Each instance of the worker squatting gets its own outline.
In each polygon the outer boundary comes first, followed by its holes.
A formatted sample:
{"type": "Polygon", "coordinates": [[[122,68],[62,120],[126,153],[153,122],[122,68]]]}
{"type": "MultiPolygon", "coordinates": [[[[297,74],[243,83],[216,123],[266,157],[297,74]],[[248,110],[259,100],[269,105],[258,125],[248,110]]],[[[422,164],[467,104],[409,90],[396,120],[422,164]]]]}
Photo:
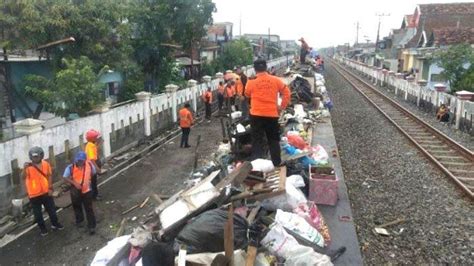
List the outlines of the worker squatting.
{"type": "MultiPolygon", "coordinates": [[[[222,82],[220,83],[217,96],[219,110],[225,105],[229,108],[232,106],[241,110],[245,118],[249,115],[252,132],[252,160],[265,157],[263,146],[265,138],[268,143],[271,159],[275,166],[281,166],[280,149],[280,136],[278,120],[281,111],[285,109],[290,99],[290,90],[279,78],[272,75],[267,70],[266,60],[260,59],[254,62],[254,68],[256,72],[256,77],[248,79],[246,75],[238,68],[235,74],[228,70],[225,77],[226,85],[222,82]],[[282,99],[279,105],[279,95],[282,99]]],[[[97,176],[101,171],[101,161],[99,157],[99,145],[100,133],[95,130],[89,130],[86,134],[87,142],[83,151],[79,151],[75,155],[73,163],[67,166],[63,174],[63,179],[71,185],[70,195],[77,227],[82,227],[85,220],[87,221],[87,229],[90,234],[95,234],[96,221],[93,206],[93,199],[100,199],[97,186],[97,176]]],[[[23,172],[25,180],[26,190],[32,206],[35,220],[43,236],[48,234],[41,210],[43,205],[50,218],[52,230],[60,230],[64,228],[57,218],[55,205],[52,195],[53,190],[51,165],[44,159],[44,151],[39,147],[33,147],[29,152],[29,157],[31,161],[25,164],[23,172]]],[[[182,131],[180,148],[189,148],[189,136],[194,120],[189,104],[185,104],[183,108],[179,110],[179,125],[182,131]]],[[[202,96],[206,107],[206,119],[210,121],[211,115],[212,92],[209,87],[202,96]]]]}

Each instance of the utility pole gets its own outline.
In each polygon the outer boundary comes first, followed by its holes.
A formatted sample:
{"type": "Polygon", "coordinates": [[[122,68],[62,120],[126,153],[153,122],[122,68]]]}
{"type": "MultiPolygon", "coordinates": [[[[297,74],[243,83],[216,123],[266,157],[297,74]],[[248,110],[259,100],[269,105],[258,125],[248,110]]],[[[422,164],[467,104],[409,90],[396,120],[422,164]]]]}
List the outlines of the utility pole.
{"type": "Polygon", "coordinates": [[[387,14],[383,13],[378,13],[375,15],[379,17],[378,26],[376,41],[375,51],[377,52],[378,50],[378,46],[380,35],[380,31],[381,21],[382,17],[389,16],[390,16],[390,13],[387,14]]]}
{"type": "Polygon", "coordinates": [[[356,26],[356,39],[355,44],[358,44],[359,31],[360,27],[359,25],[359,21],[357,21],[356,26]]]}
{"type": "Polygon", "coordinates": [[[267,56],[267,60],[271,59],[270,58],[270,37],[271,39],[270,32],[270,26],[268,29],[268,40],[267,51],[268,55],[267,56]]]}
{"type": "Polygon", "coordinates": [[[242,36],[242,14],[240,11],[239,24],[239,34],[241,38],[242,36]]]}

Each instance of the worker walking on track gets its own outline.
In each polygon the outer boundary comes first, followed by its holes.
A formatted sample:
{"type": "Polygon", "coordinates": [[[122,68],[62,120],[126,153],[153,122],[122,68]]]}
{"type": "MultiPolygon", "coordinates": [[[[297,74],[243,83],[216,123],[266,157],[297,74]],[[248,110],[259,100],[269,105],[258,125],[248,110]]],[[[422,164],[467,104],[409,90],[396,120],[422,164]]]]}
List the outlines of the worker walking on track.
{"type": "Polygon", "coordinates": [[[212,112],[211,108],[212,100],[212,92],[210,87],[208,87],[207,91],[205,91],[203,95],[203,99],[205,106],[205,118],[210,122],[212,112]]]}
{"type": "Polygon", "coordinates": [[[70,192],[72,205],[75,215],[76,227],[83,227],[84,216],[83,209],[85,210],[89,234],[95,234],[96,221],[93,209],[93,199],[91,185],[91,180],[93,175],[97,173],[93,163],[87,159],[86,153],[80,150],[75,156],[74,163],[67,166],[63,175],[64,180],[72,185],[70,192]]]}
{"type": "Polygon", "coordinates": [[[34,147],[29,150],[29,157],[32,162],[25,163],[23,171],[24,182],[26,189],[33,211],[35,222],[39,227],[41,235],[44,236],[48,234],[48,231],[45,225],[42,212],[42,205],[48,214],[51,221],[51,229],[56,230],[61,230],[65,228],[60,224],[57,217],[55,204],[52,195],[53,191],[52,174],[52,170],[50,165],[47,161],[43,160],[44,156],[44,152],[42,148],[38,147],[34,147]]]}
{"type": "Polygon", "coordinates": [[[183,148],[187,148],[191,147],[188,142],[190,133],[191,127],[194,123],[193,116],[190,110],[190,104],[186,103],[182,109],[180,109],[179,114],[179,124],[181,128],[182,132],[181,142],[180,147],[183,148]]]}
{"type": "Polygon", "coordinates": [[[264,134],[266,136],[272,161],[275,166],[281,165],[279,122],[278,124],[279,113],[286,108],[290,98],[290,91],[286,85],[277,77],[268,74],[266,61],[263,59],[259,59],[254,62],[254,68],[256,72],[256,79],[248,80],[245,90],[245,94],[250,100],[250,118],[252,133],[252,156],[255,158],[261,158],[264,156],[263,151],[264,134]],[[278,105],[279,94],[282,98],[281,105],[278,105]]]}
{"type": "Polygon", "coordinates": [[[98,175],[101,171],[101,162],[99,156],[99,143],[98,141],[100,137],[100,132],[93,129],[86,132],[86,138],[87,142],[84,148],[84,152],[85,152],[87,156],[87,160],[94,164],[95,169],[98,171],[92,176],[91,183],[92,197],[96,200],[100,200],[100,196],[98,190],[98,175]]]}

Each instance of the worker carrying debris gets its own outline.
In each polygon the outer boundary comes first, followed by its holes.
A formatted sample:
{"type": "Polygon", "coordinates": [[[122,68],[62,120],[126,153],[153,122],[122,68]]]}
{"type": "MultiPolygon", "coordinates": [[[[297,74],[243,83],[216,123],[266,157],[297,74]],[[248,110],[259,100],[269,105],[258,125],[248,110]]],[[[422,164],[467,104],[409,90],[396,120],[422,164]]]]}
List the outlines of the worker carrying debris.
{"type": "Polygon", "coordinates": [[[42,148],[38,147],[34,147],[30,149],[29,154],[30,162],[25,163],[23,174],[25,180],[24,184],[25,184],[27,194],[31,204],[36,224],[38,225],[41,235],[45,237],[48,233],[42,213],[42,207],[43,205],[50,218],[51,222],[51,228],[54,230],[61,230],[65,228],[58,221],[55,204],[52,195],[53,189],[52,176],[52,172],[50,164],[47,161],[43,160],[44,156],[44,152],[42,148]]]}
{"type": "Polygon", "coordinates": [[[263,59],[259,59],[254,62],[254,68],[256,72],[256,79],[248,80],[245,90],[245,96],[250,98],[250,116],[252,132],[252,156],[256,158],[263,158],[263,140],[264,134],[268,142],[271,158],[274,165],[277,166],[281,165],[280,144],[279,143],[280,139],[278,118],[281,111],[285,109],[290,99],[290,91],[283,81],[277,77],[271,75],[266,72],[267,68],[267,62],[263,59]],[[279,94],[282,98],[281,104],[278,103],[279,94]]]}
{"type": "Polygon", "coordinates": [[[95,234],[96,220],[93,208],[93,198],[91,186],[91,180],[93,175],[96,174],[96,169],[93,163],[87,160],[87,156],[84,151],[80,151],[75,154],[74,163],[67,166],[64,172],[63,177],[65,181],[72,185],[70,192],[72,205],[75,215],[76,227],[83,227],[84,216],[83,209],[85,210],[89,234],[91,235],[95,234]]]}

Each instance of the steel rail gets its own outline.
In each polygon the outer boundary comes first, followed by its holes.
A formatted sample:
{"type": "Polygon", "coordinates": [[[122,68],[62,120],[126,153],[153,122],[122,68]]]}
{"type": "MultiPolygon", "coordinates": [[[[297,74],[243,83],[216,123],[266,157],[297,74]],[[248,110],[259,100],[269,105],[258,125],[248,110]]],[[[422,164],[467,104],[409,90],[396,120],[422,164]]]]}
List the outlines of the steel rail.
{"type": "Polygon", "coordinates": [[[474,186],[469,185],[469,183],[474,184],[474,153],[424,121],[392,99],[382,93],[375,87],[358,76],[345,68],[338,63],[331,60],[329,61],[334,65],[335,70],[380,112],[426,156],[432,162],[438,167],[468,195],[472,201],[474,198],[474,186]],[[409,122],[414,122],[416,126],[420,126],[419,130],[414,134],[410,134],[409,130],[405,129],[400,121],[409,122]],[[452,156],[435,156],[436,151],[449,153],[452,151],[441,151],[437,148],[441,148],[443,144],[457,152],[452,156]],[[402,114],[398,117],[393,117],[388,111],[383,109],[391,107],[402,114]],[[465,162],[449,162],[443,162],[439,158],[454,159],[461,158],[465,162]],[[448,165],[468,168],[468,170],[458,169],[454,169],[448,165]],[[467,176],[456,175],[455,172],[466,172],[467,176]],[[440,145],[429,145],[429,143],[441,143],[440,145]],[[383,100],[379,104],[375,100],[383,100]],[[427,137],[426,134],[433,135],[427,137]],[[421,143],[426,142],[425,146],[421,143]],[[419,136],[424,133],[425,136],[419,136]]]}

